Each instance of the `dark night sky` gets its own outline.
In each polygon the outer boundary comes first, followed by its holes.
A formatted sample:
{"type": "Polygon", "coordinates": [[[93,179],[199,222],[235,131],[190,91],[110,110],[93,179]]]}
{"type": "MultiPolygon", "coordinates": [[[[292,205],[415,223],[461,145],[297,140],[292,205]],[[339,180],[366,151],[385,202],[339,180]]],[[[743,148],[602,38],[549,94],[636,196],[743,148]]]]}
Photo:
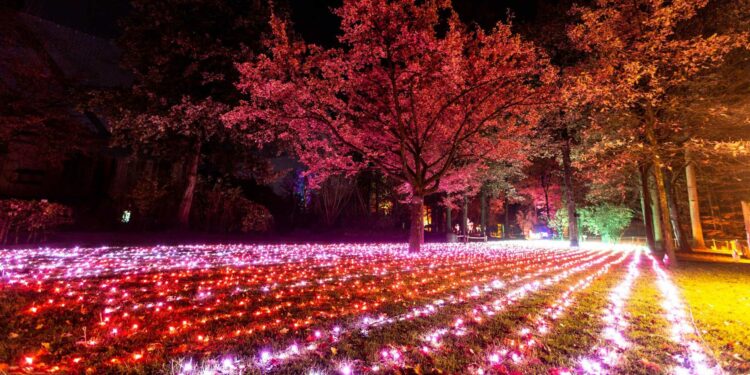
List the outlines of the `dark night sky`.
{"type": "MultiPolygon", "coordinates": [[[[338,18],[330,13],[328,9],[341,5],[341,0],[289,0],[292,4],[292,18],[295,24],[295,29],[301,33],[307,41],[331,45],[338,30],[338,18]]],[[[454,7],[465,22],[475,22],[484,27],[492,27],[498,20],[506,18],[507,10],[510,9],[519,22],[526,21],[534,18],[537,14],[538,4],[553,2],[552,0],[453,0],[454,7]]]]}
{"type": "MultiPolygon", "coordinates": [[[[117,20],[128,12],[128,0],[17,0],[22,8],[27,12],[52,21],[92,34],[107,38],[115,38],[118,34],[117,20]]],[[[329,8],[340,4],[342,0],[288,0],[292,8],[292,17],[297,29],[308,41],[327,44],[334,40],[337,29],[338,19],[329,12],[329,8]]],[[[476,22],[485,27],[492,26],[499,18],[505,18],[507,9],[511,9],[518,22],[534,19],[540,4],[555,2],[550,0],[454,0],[454,6],[465,21],[476,22]]]]}

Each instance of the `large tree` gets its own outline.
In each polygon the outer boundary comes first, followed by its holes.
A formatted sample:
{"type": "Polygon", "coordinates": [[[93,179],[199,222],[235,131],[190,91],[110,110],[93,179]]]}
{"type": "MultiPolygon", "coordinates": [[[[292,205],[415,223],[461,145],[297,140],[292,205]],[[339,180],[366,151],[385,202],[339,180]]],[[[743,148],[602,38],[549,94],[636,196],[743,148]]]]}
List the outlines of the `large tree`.
{"type": "MultiPolygon", "coordinates": [[[[581,20],[570,28],[569,35],[576,45],[590,57],[588,74],[584,74],[579,77],[581,83],[602,108],[621,111],[633,120],[639,137],[625,141],[641,141],[644,153],[653,165],[665,242],[665,247],[670,258],[675,261],[673,239],[673,217],[671,217],[664,171],[664,163],[660,148],[661,140],[675,130],[675,123],[664,120],[663,111],[675,89],[706,68],[717,65],[733,49],[747,43],[747,34],[707,35],[679,35],[675,32],[679,25],[693,18],[700,9],[706,5],[707,0],[638,0],[630,1],[598,0],[590,7],[575,7],[573,11],[581,20]]],[[[630,136],[633,129],[622,128],[630,136]]]]}
{"type": "MultiPolygon", "coordinates": [[[[220,121],[220,115],[237,102],[239,96],[232,83],[238,78],[233,62],[257,48],[267,24],[267,11],[263,1],[255,0],[167,0],[163,1],[131,0],[131,10],[122,23],[123,31],[118,43],[122,51],[122,64],[134,77],[133,85],[126,90],[100,93],[95,103],[101,111],[107,111],[113,124],[115,144],[128,147],[140,154],[171,160],[184,166],[185,175],[176,221],[181,228],[187,228],[199,175],[199,165],[210,158],[208,152],[233,149],[230,144],[239,139],[220,121]]],[[[242,155],[247,159],[254,159],[248,155],[242,155]]]]}
{"type": "MultiPolygon", "coordinates": [[[[553,79],[554,73],[536,48],[511,32],[510,24],[499,23],[489,32],[463,25],[448,1],[382,0],[348,0],[334,12],[341,18],[340,48],[326,49],[289,38],[285,22],[272,20],[273,37],[269,45],[271,52],[240,65],[241,80],[238,86],[247,96],[247,101],[224,117],[232,124],[266,123],[268,131],[289,141],[297,155],[309,168],[307,172],[313,183],[333,174],[371,166],[400,182],[411,210],[410,250],[417,251],[423,241],[422,216],[425,196],[442,191],[457,191],[473,180],[486,161],[517,158],[522,139],[528,134],[529,124],[536,121],[535,110],[544,99],[545,84],[553,79]]],[[[253,139],[263,143],[269,135],[252,132],[253,139]]]]}

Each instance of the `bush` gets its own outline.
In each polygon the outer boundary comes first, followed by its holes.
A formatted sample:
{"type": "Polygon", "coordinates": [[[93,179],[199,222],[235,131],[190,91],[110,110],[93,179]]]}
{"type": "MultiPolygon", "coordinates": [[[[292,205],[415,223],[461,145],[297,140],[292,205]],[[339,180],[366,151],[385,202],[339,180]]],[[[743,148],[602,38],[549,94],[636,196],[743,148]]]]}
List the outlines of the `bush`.
{"type": "Polygon", "coordinates": [[[601,205],[584,208],[580,210],[580,224],[592,234],[601,236],[603,242],[614,243],[618,241],[624,230],[630,223],[634,213],[628,208],[607,203],[601,205]]]}
{"type": "Polygon", "coordinates": [[[135,210],[135,221],[139,223],[144,228],[152,226],[160,221],[161,216],[160,213],[165,211],[169,199],[170,191],[169,186],[165,184],[161,184],[156,178],[150,177],[143,177],[138,179],[129,194],[128,198],[135,210]]]}
{"type": "Polygon", "coordinates": [[[47,200],[24,200],[11,199],[7,200],[0,200],[0,242],[4,244],[9,243],[12,235],[13,243],[18,244],[21,240],[22,235],[26,236],[26,242],[46,241],[49,231],[73,222],[72,215],[72,210],[68,207],[61,204],[48,202],[47,200]]]}
{"type": "Polygon", "coordinates": [[[568,230],[569,222],[568,213],[567,209],[558,209],[555,214],[548,223],[549,227],[553,229],[556,233],[555,237],[561,239],[568,235],[568,230]]]}
{"type": "Polygon", "coordinates": [[[272,216],[267,208],[244,197],[240,188],[229,186],[220,179],[211,184],[203,180],[199,184],[193,215],[193,222],[195,227],[206,231],[219,232],[264,232],[270,230],[273,222],[272,216]]]}
{"type": "Polygon", "coordinates": [[[242,232],[266,232],[270,230],[273,220],[269,210],[265,207],[252,201],[247,201],[244,208],[245,212],[242,222],[242,232]]]}

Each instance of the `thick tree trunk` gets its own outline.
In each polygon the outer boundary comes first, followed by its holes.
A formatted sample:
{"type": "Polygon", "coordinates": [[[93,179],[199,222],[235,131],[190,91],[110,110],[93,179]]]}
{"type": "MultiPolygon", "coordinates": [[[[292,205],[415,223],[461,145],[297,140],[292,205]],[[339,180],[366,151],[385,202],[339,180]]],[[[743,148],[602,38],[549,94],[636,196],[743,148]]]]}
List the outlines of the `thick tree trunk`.
{"type": "Polygon", "coordinates": [[[413,201],[410,205],[410,221],[409,244],[409,252],[419,252],[422,244],[424,243],[424,223],[423,219],[424,205],[424,201],[423,197],[415,197],[413,201]]]}
{"type": "Polygon", "coordinates": [[[569,226],[568,230],[571,247],[578,247],[578,230],[575,198],[573,184],[573,180],[570,153],[570,140],[566,133],[565,139],[562,145],[562,155],[564,180],[566,195],[568,216],[569,226]]]}
{"type": "Polygon", "coordinates": [[[662,228],[663,246],[670,260],[673,262],[675,261],[675,244],[673,234],[673,230],[669,213],[668,200],[663,172],[660,165],[660,160],[657,156],[654,160],[656,167],[654,168],[654,172],[659,205],[660,217],[660,223],[662,228]]]}
{"type": "Polygon", "coordinates": [[[645,123],[646,136],[650,146],[654,174],[660,213],[661,226],[663,230],[663,235],[664,241],[663,246],[671,263],[676,263],[675,249],[673,237],[673,232],[670,220],[667,192],[663,170],[663,164],[658,149],[659,146],[655,136],[653,126],[654,124],[653,115],[649,112],[648,118],[645,123]]]}
{"type": "MultiPolygon", "coordinates": [[[[677,248],[681,251],[690,251],[690,246],[685,235],[685,231],[683,229],[679,220],[679,213],[674,196],[673,185],[672,187],[671,176],[668,176],[665,180],[665,185],[669,210],[669,215],[673,230],[677,248]]],[[[667,175],[666,171],[664,175],[667,175]]]]}
{"type": "Polygon", "coordinates": [[[198,168],[200,160],[201,150],[201,146],[200,142],[197,142],[194,148],[190,161],[187,178],[187,184],[178,211],[178,228],[185,230],[189,229],[189,224],[190,214],[193,202],[194,194],[198,176],[198,168]]]}
{"type": "Polygon", "coordinates": [[[654,238],[657,246],[662,246],[663,239],[661,221],[661,211],[659,205],[658,192],[657,194],[656,189],[649,184],[649,189],[651,200],[652,221],[654,233],[654,238]]]}
{"type": "Polygon", "coordinates": [[[648,166],[644,164],[639,165],[640,177],[640,184],[641,202],[643,219],[646,231],[646,236],[648,245],[651,250],[656,250],[656,243],[652,218],[653,216],[651,209],[651,199],[648,181],[648,166]]]}
{"type": "Polygon", "coordinates": [[[686,152],[686,176],[689,206],[691,222],[692,236],[693,239],[697,248],[706,248],[703,235],[701,222],[697,186],[697,181],[694,163],[692,161],[688,152],[686,152]]]}

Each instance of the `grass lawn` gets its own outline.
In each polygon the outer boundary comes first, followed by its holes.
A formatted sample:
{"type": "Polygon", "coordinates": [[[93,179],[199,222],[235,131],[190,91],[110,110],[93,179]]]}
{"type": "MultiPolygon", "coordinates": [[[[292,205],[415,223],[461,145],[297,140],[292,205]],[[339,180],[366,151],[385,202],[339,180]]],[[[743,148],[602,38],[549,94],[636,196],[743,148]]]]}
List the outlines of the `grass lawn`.
{"type": "Polygon", "coordinates": [[[728,373],[750,374],[750,264],[684,262],[666,274],[644,253],[557,248],[553,244],[531,243],[431,245],[415,256],[394,245],[251,246],[217,245],[199,247],[75,249],[42,249],[0,254],[0,310],[0,373],[183,374],[307,374],[312,370],[328,374],[559,374],[580,373],[592,364],[603,366],[599,374],[670,374],[678,366],[693,366],[681,360],[688,354],[687,342],[702,343],[728,373]],[[671,336],[669,332],[691,320],[664,308],[674,284],[665,289],[663,281],[670,278],[678,285],[702,336],[671,336]]]}
{"type": "Polygon", "coordinates": [[[750,373],[750,264],[681,262],[678,268],[673,271],[673,277],[682,291],[683,297],[692,311],[695,322],[708,346],[714,353],[726,371],[732,373],[750,373]]]}

